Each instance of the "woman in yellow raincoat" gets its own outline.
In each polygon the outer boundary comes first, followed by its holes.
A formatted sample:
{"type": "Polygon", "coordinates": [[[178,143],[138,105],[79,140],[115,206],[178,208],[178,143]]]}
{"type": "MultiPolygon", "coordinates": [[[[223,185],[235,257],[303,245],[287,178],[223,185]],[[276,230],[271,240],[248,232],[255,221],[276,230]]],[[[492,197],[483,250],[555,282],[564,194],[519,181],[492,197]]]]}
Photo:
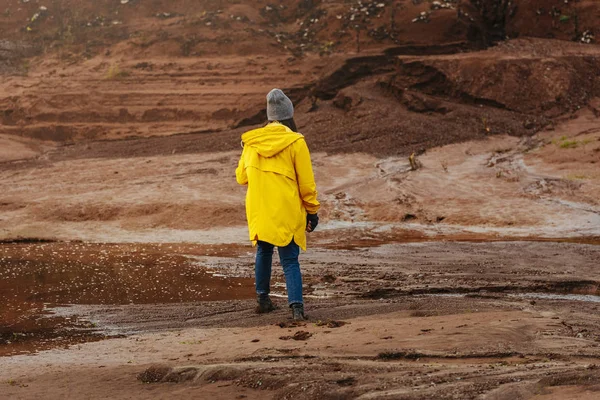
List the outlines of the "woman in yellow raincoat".
{"type": "Polygon", "coordinates": [[[298,133],[293,118],[294,109],[291,101],[280,89],[273,89],[267,96],[267,115],[269,122],[266,126],[242,134],[243,150],[236,173],[237,182],[242,185],[248,185],[246,199],[246,212],[251,242],[258,246],[255,267],[255,276],[258,307],[257,313],[272,312],[275,308],[269,297],[273,248],[277,246],[286,281],[288,300],[294,319],[305,319],[302,292],[302,279],[298,260],[299,248],[306,250],[306,233],[314,230],[318,223],[319,204],[309,151],[303,135],[298,133]]]}

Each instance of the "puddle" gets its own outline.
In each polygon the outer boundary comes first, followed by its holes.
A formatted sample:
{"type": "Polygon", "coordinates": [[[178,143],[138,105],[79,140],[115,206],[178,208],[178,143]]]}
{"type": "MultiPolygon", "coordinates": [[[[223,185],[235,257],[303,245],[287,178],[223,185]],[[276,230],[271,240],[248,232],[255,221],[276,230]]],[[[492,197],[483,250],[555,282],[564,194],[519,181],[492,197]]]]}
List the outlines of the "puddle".
{"type": "MultiPolygon", "coordinates": [[[[502,295],[513,298],[539,299],[556,300],[576,301],[596,303],[600,303],[600,296],[596,295],[582,294],[569,294],[547,293],[505,293],[489,292],[496,296],[502,296],[502,295]]],[[[471,292],[469,293],[448,293],[426,294],[417,295],[417,297],[432,297],[455,298],[461,298],[477,296],[481,296],[482,292],[471,292]]]]}
{"type": "Polygon", "coordinates": [[[424,245],[431,243],[449,242],[462,243],[490,243],[525,242],[561,243],[600,246],[600,236],[568,237],[546,237],[524,236],[500,236],[493,234],[469,233],[444,234],[439,232],[432,235],[428,235],[422,232],[415,230],[409,230],[404,228],[400,230],[382,233],[376,229],[369,231],[364,231],[360,232],[360,237],[354,237],[351,232],[345,237],[344,241],[339,241],[337,236],[330,237],[323,233],[319,233],[321,241],[319,247],[331,250],[361,250],[393,244],[424,245]]]}
{"type": "Polygon", "coordinates": [[[465,296],[476,294],[474,293],[435,293],[433,294],[424,294],[414,296],[416,297],[437,297],[456,298],[460,298],[467,297],[465,296]]]}
{"type": "Polygon", "coordinates": [[[600,296],[594,295],[572,294],[563,294],[541,293],[525,293],[521,294],[508,294],[509,297],[527,298],[536,299],[561,300],[578,301],[585,302],[600,303],[600,296]]]}
{"type": "Polygon", "coordinates": [[[34,303],[21,303],[16,308],[14,303],[4,304],[8,307],[1,309],[2,319],[0,323],[0,357],[13,355],[34,353],[38,351],[69,346],[74,344],[105,339],[106,335],[96,332],[94,324],[74,317],[67,317],[55,315],[53,310],[46,305],[34,303]],[[17,310],[18,314],[8,312],[12,309],[17,310]]]}
{"type": "Polygon", "coordinates": [[[252,278],[239,276],[234,277],[210,273],[190,260],[188,256],[160,245],[111,245],[76,243],[21,243],[0,245],[0,356],[33,352],[47,348],[104,338],[89,321],[81,320],[74,316],[57,315],[53,310],[56,306],[75,304],[80,305],[109,305],[189,302],[246,299],[254,298],[254,283],[252,278]]]}

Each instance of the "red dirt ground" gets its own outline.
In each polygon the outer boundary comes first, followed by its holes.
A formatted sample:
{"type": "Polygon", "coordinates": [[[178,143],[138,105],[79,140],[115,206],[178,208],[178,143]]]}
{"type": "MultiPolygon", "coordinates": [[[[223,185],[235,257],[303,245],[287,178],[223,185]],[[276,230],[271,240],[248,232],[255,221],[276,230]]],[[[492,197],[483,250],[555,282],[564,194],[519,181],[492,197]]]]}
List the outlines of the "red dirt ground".
{"type": "Polygon", "coordinates": [[[598,246],[600,235],[600,48],[597,43],[600,2],[552,0],[368,1],[157,0],[103,1],[60,0],[0,0],[0,398],[154,398],[433,399],[596,399],[600,390],[598,246]],[[281,268],[274,268],[273,294],[281,308],[271,315],[255,316],[252,278],[253,250],[247,243],[243,204],[245,191],[233,181],[241,133],[265,122],[264,95],[273,87],[283,88],[296,103],[296,122],[310,145],[322,206],[320,229],[310,236],[310,250],[301,258],[310,320],[298,326],[289,323],[281,268]],[[412,171],[407,156],[414,152],[421,168],[412,171]]]}

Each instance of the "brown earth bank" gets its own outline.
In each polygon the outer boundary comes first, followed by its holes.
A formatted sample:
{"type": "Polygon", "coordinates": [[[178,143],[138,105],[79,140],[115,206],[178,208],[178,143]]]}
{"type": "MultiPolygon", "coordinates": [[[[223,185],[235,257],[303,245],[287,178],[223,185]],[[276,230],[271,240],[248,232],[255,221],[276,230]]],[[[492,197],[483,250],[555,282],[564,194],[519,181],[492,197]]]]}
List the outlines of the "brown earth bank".
{"type": "Polygon", "coordinates": [[[593,31],[600,16],[597,1],[438,1],[352,2],[286,1],[276,5],[260,1],[243,3],[224,1],[199,2],[106,2],[56,1],[49,3],[6,1],[0,34],[5,37],[0,58],[20,67],[20,73],[6,73],[0,86],[0,133],[59,143],[208,132],[219,150],[235,149],[231,128],[256,126],[264,121],[264,95],[272,86],[285,88],[297,104],[300,130],[310,136],[315,150],[352,152],[362,151],[385,156],[421,151],[434,146],[479,138],[492,134],[529,135],[553,123],[556,118],[586,107],[600,92],[598,79],[600,66],[593,31]],[[21,48],[37,48],[38,56],[32,56],[21,48]],[[505,38],[523,38],[502,43],[505,38]]]}
{"type": "Polygon", "coordinates": [[[598,244],[600,239],[600,48],[596,43],[600,2],[584,0],[372,1],[162,1],[0,0],[0,398],[135,398],[462,399],[597,399],[600,392],[598,244]],[[299,325],[289,321],[281,268],[274,268],[273,295],[280,308],[270,315],[254,315],[252,267],[254,250],[247,244],[243,189],[232,177],[240,153],[239,134],[265,122],[264,95],[273,87],[283,88],[296,104],[296,120],[310,147],[322,204],[321,222],[302,258],[309,320],[299,325]]]}
{"type": "Polygon", "coordinates": [[[112,77],[115,67],[109,59],[96,58],[60,69],[61,61],[46,60],[26,77],[10,77],[4,80],[0,102],[1,134],[59,143],[196,133],[207,140],[211,150],[230,150],[236,148],[235,135],[264,121],[264,95],[271,87],[284,87],[296,103],[298,128],[309,137],[315,150],[371,153],[380,156],[403,154],[445,144],[480,138],[493,134],[530,135],[556,122],[557,118],[587,107],[599,94],[600,53],[597,46],[536,39],[523,39],[508,42],[488,50],[456,54],[456,47],[399,47],[368,51],[358,56],[338,53],[323,57],[308,54],[300,59],[282,55],[181,59],[145,58],[146,67],[136,60],[124,60],[118,68],[124,76],[112,77]]]}

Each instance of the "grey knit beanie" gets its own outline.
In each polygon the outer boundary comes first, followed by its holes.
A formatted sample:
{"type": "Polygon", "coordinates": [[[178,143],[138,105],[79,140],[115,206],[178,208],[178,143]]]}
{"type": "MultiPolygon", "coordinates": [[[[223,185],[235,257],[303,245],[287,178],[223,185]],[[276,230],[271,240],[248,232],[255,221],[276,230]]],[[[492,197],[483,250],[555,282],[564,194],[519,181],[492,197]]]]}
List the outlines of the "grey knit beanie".
{"type": "Polygon", "coordinates": [[[294,108],[292,103],[290,99],[279,89],[273,89],[268,93],[267,98],[267,117],[269,121],[281,121],[293,118],[294,112],[294,108]]]}

